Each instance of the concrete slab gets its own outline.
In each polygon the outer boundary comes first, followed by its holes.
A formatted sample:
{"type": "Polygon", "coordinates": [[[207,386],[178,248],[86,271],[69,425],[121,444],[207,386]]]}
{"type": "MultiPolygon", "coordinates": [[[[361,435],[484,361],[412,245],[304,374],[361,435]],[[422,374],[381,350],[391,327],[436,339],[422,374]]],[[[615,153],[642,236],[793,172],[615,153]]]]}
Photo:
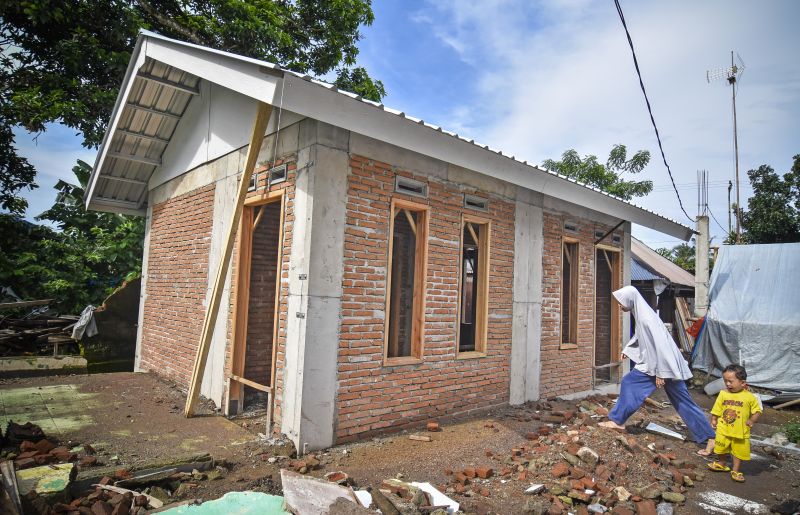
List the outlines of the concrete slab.
{"type": "Polygon", "coordinates": [[[87,410],[97,403],[93,400],[96,395],[79,392],[73,384],[17,388],[0,390],[0,425],[4,428],[11,419],[19,423],[31,422],[40,426],[46,434],[55,434],[63,437],[66,432],[75,430],[95,424],[94,420],[87,410]]]}
{"type": "Polygon", "coordinates": [[[283,510],[283,497],[257,492],[246,491],[244,492],[231,492],[216,500],[206,502],[196,506],[192,505],[179,506],[158,512],[162,515],[227,515],[231,514],[240,515],[290,515],[289,512],[283,510]]]}

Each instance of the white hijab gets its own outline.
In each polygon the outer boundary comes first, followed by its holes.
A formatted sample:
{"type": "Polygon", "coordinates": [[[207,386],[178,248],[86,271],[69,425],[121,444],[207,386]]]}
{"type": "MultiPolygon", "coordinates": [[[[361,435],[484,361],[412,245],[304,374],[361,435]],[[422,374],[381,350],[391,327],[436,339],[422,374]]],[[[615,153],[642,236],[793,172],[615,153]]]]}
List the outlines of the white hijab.
{"type": "Polygon", "coordinates": [[[632,286],[626,286],[611,293],[623,307],[631,312],[636,322],[635,333],[622,352],[637,363],[636,369],[648,375],[666,379],[688,379],[692,377],[692,373],[674,341],[664,324],[637,290],[632,286]]]}

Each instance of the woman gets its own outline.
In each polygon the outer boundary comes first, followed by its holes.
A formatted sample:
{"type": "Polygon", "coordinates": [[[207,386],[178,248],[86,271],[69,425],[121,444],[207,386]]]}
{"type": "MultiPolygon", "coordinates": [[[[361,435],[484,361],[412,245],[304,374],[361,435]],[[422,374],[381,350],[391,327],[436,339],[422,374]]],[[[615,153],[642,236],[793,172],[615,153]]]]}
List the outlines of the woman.
{"type": "Polygon", "coordinates": [[[708,441],[706,448],[697,454],[708,455],[706,451],[713,447],[714,431],[704,413],[693,401],[684,381],[692,377],[689,367],[662,321],[633,286],[626,286],[612,293],[623,310],[632,313],[636,325],[635,334],[622,351],[623,359],[628,357],[637,364],[622,380],[620,394],[616,404],[608,415],[609,421],[598,424],[604,428],[623,430],[625,421],[633,414],[656,389],[664,387],[670,401],[686,424],[695,441],[699,443],[708,441]]]}

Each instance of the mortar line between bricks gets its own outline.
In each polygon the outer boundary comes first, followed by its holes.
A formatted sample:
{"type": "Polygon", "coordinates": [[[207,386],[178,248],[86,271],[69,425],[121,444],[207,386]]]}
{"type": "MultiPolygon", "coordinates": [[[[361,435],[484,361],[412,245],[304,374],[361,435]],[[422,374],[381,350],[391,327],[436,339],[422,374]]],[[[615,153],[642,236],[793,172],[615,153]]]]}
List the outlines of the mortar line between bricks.
{"type": "Polygon", "coordinates": [[[53,426],[56,428],[56,432],[60,435],[58,436],[63,436],[63,434],[61,430],[56,423],[53,414],[50,409],[50,408],[41,393],[42,392],[37,392],[37,393],[40,397],[47,411],[53,426]]]}

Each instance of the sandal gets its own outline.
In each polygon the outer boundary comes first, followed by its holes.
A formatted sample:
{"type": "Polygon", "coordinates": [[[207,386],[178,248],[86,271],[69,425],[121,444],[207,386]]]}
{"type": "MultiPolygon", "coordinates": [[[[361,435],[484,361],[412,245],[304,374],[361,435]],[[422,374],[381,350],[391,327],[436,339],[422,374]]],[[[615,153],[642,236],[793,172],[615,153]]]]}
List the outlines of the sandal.
{"type": "Polygon", "coordinates": [[[713,461],[707,465],[710,470],[720,472],[726,472],[731,471],[730,467],[729,467],[718,461],[713,461]]]}
{"type": "Polygon", "coordinates": [[[743,483],[741,482],[745,482],[745,479],[743,473],[731,470],[730,474],[733,481],[743,483]]]}
{"type": "Polygon", "coordinates": [[[709,451],[705,449],[700,449],[696,451],[696,453],[697,455],[703,457],[708,457],[712,455],[713,453],[713,451],[709,451]]]}

